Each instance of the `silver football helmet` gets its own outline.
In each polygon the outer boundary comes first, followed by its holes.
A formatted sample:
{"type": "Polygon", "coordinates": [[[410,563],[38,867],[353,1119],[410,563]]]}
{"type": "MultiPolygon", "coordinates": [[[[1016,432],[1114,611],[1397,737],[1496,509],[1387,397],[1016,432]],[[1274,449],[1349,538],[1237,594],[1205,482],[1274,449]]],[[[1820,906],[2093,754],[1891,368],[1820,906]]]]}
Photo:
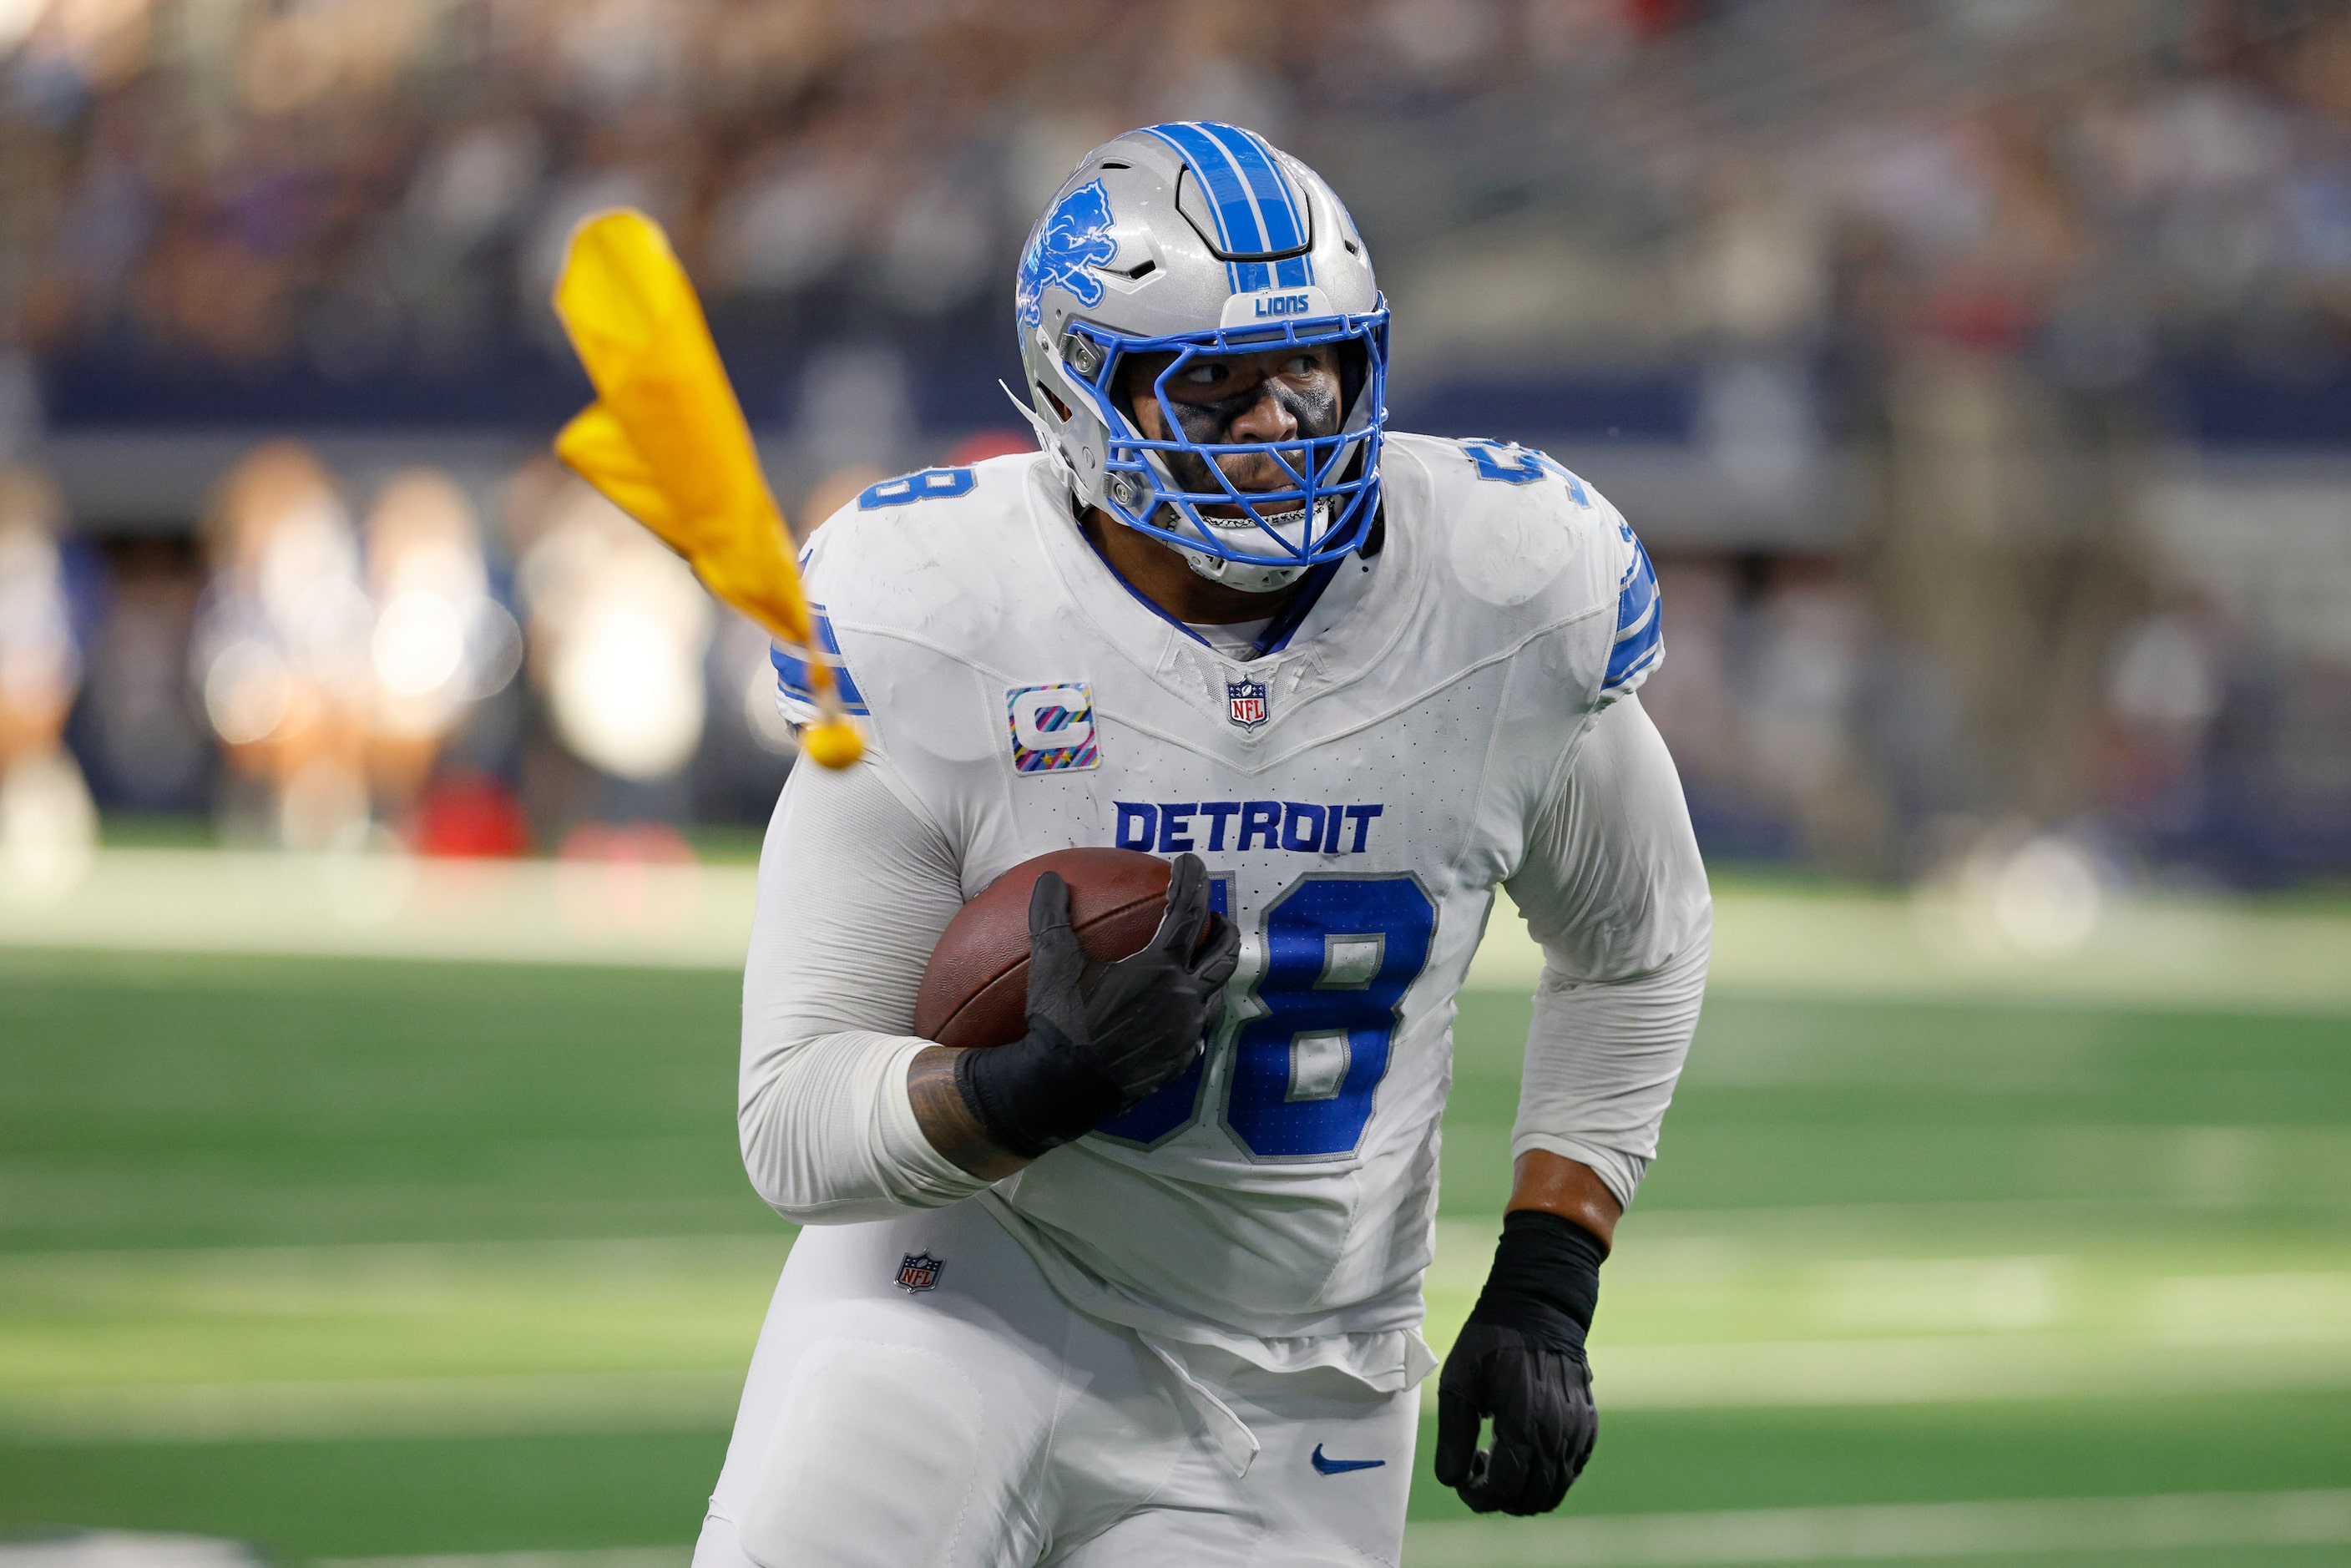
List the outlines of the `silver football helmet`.
{"type": "Polygon", "coordinates": [[[1177,549],[1200,574],[1249,592],[1278,588],[1361,544],[1377,511],[1384,401],[1387,312],[1361,236],[1339,197],[1307,166],[1240,127],[1187,120],[1130,131],[1087,154],[1032,230],[1018,272],[1015,311],[1033,423],[1042,444],[1066,465],[1077,500],[1177,549]],[[1171,381],[1196,359],[1288,346],[1337,345],[1344,394],[1335,432],[1275,443],[1196,443],[1187,437],[1166,392],[1171,381]],[[1146,388],[1121,383],[1125,360],[1135,353],[1174,355],[1147,388],[1160,403],[1165,438],[1146,438],[1126,403],[1146,388]],[[1267,454],[1293,482],[1280,490],[1243,492],[1229,481],[1218,457],[1267,454]]]}

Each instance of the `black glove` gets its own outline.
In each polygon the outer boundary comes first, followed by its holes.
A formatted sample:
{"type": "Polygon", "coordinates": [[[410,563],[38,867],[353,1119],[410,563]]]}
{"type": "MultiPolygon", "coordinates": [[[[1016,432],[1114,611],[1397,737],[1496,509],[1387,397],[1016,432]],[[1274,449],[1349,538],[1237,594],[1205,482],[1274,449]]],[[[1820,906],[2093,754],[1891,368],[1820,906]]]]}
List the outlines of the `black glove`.
{"type": "Polygon", "coordinates": [[[1521,1210],[1508,1214],[1489,1281],[1444,1364],[1439,1384],[1439,1424],[1434,1474],[1477,1512],[1541,1513],[1555,1508],[1587,1462],[1596,1439],[1596,1416],[1584,1344],[1596,1299],[1604,1244],[1582,1227],[1547,1211],[1521,1210]],[[1477,1448],[1482,1416],[1493,1416],[1495,1439],[1490,1452],[1477,1448]]]}
{"type": "Polygon", "coordinates": [[[1208,878],[1200,858],[1186,852],[1175,860],[1165,915],[1151,941],[1131,956],[1105,965],[1086,957],[1071,927],[1067,883],[1048,871],[1034,884],[1029,909],[1031,952],[1027,995],[1028,1035],[1008,1046],[962,1051],[954,1066],[965,1102],[999,1146],[1030,1159],[1081,1135],[1148,1096],[1190,1066],[1223,1014],[1225,987],[1238,960],[1238,936],[1229,921],[1208,911],[1208,878]]]}

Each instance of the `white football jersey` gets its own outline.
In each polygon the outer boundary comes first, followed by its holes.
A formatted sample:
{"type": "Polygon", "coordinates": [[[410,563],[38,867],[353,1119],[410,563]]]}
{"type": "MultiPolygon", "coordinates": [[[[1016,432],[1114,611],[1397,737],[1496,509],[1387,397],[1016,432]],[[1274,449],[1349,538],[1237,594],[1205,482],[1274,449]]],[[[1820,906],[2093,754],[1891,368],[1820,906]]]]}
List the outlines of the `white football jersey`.
{"type": "MultiPolygon", "coordinates": [[[[1198,853],[1245,941],[1225,1024],[1194,1068],[1107,1125],[995,1186],[987,1201],[1072,1305],[1166,1340],[1218,1344],[1256,1362],[1336,1360],[1381,1383],[1424,1376],[1419,1280],[1430,1259],[1454,1002],[1500,883],[1513,874],[1592,716],[1639,683],[1661,657],[1655,576],[1635,535],[1600,495],[1543,455],[1498,443],[1390,435],[1384,460],[1384,530],[1375,558],[1345,559],[1301,623],[1247,663],[1219,654],[1125,587],[1079,532],[1057,474],[1043,455],[1002,458],[877,485],[819,532],[806,558],[806,580],[847,698],[911,805],[957,849],[967,899],[1021,861],[1070,845],[1198,853]]],[[[806,667],[779,650],[787,712],[806,720],[806,667]]]]}

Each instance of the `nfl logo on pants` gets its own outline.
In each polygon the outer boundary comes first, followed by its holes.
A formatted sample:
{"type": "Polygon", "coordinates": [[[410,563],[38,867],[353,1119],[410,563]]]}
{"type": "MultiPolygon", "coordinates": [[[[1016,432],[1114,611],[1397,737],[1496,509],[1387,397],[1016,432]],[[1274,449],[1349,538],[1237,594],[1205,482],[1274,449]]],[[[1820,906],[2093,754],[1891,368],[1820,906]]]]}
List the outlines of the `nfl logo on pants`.
{"type": "Polygon", "coordinates": [[[1268,717],[1266,685],[1245,679],[1228,683],[1228,716],[1231,723],[1245,729],[1251,729],[1264,723],[1268,717]]]}
{"type": "Polygon", "coordinates": [[[935,1288],[944,1266],[944,1260],[925,1251],[904,1256],[895,1279],[896,1285],[911,1293],[927,1291],[935,1288]]]}

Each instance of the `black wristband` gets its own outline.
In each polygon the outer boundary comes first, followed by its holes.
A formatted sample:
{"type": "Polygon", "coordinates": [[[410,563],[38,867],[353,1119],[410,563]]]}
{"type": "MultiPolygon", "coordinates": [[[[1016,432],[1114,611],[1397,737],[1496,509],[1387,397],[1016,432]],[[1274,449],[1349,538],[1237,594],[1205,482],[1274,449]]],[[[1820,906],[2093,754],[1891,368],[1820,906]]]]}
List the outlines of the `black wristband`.
{"type": "Polygon", "coordinates": [[[1596,1305],[1600,1266],[1609,1250],[1599,1238],[1574,1222],[1545,1210],[1517,1210],[1507,1213],[1489,1278],[1471,1315],[1474,1320],[1506,1323],[1565,1345],[1581,1354],[1596,1305]]]}
{"type": "Polygon", "coordinates": [[[957,1054],[954,1066],[955,1081],[966,1105],[994,1143],[1019,1158],[1034,1159],[1069,1141],[1117,1112],[1116,1091],[1092,1074],[1072,1069],[1079,1053],[1047,1023],[1033,1019],[1029,1035],[1003,1047],[966,1049],[957,1054]],[[1039,1130],[1015,1113],[1016,1103],[1041,1113],[1047,1130],[1039,1130]]]}

